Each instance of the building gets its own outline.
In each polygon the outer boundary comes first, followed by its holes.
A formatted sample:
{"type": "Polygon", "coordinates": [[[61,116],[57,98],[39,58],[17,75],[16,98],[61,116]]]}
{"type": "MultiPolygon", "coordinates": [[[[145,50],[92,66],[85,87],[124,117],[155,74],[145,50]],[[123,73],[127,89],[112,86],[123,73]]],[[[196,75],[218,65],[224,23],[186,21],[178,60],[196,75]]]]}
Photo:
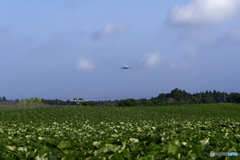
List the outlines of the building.
{"type": "Polygon", "coordinates": [[[70,100],[71,103],[75,103],[78,104],[89,101],[87,100],[70,100]]]}

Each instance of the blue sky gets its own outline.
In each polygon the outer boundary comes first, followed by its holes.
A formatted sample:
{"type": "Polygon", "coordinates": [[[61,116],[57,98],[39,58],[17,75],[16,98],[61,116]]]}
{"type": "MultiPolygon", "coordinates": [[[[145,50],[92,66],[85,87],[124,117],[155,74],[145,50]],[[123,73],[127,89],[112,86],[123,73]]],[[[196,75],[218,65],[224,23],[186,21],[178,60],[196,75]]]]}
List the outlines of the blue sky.
{"type": "Polygon", "coordinates": [[[199,92],[201,86],[202,91],[214,89],[221,92],[239,92],[240,44],[240,0],[182,0],[160,1],[154,0],[148,3],[143,1],[132,0],[131,2],[123,0],[118,2],[107,0],[103,1],[69,0],[36,1],[24,0],[19,0],[0,1],[0,68],[1,76],[0,81],[1,95],[9,99],[20,99],[34,97],[49,99],[66,99],[81,98],[89,100],[105,99],[104,96],[109,99],[155,97],[161,93],[168,93],[175,88],[184,89],[188,92],[193,93],[199,92]],[[135,67],[126,71],[119,68],[126,65],[135,67]]]}

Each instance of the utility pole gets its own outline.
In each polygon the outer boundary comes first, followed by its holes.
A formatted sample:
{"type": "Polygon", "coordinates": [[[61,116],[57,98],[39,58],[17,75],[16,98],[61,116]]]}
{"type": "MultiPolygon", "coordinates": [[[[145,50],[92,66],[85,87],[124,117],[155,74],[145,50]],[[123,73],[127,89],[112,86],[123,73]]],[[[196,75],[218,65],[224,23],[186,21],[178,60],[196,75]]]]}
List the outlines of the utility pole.
{"type": "Polygon", "coordinates": [[[106,106],[106,101],[107,97],[105,97],[105,104],[106,106]]]}
{"type": "Polygon", "coordinates": [[[224,92],[224,102],[226,102],[226,94],[224,92]]]}
{"type": "Polygon", "coordinates": [[[97,100],[97,106],[98,104],[98,98],[97,100]]]}
{"type": "Polygon", "coordinates": [[[201,86],[200,88],[200,100],[201,98],[201,86]]]}

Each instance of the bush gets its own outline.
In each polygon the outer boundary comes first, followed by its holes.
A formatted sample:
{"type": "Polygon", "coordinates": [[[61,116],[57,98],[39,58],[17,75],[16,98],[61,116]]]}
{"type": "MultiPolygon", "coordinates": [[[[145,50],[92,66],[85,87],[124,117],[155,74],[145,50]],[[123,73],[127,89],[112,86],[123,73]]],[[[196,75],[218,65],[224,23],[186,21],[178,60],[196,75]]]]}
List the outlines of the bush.
{"type": "Polygon", "coordinates": [[[137,100],[133,99],[127,99],[125,100],[121,100],[118,105],[121,106],[138,106],[139,104],[139,102],[137,100]]]}

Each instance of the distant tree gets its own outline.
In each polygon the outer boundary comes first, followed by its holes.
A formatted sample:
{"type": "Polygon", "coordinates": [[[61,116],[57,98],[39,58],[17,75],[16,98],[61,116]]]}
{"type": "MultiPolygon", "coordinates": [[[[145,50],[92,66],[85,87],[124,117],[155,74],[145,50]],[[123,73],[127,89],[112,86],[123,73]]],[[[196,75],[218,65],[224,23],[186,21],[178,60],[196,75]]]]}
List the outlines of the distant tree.
{"type": "Polygon", "coordinates": [[[28,101],[30,103],[34,103],[34,100],[32,96],[28,101]]]}
{"type": "Polygon", "coordinates": [[[77,98],[74,98],[74,100],[77,100],[77,98]]]}
{"type": "Polygon", "coordinates": [[[159,94],[157,97],[158,100],[161,100],[165,98],[166,100],[166,94],[162,93],[163,94],[159,94]]]}
{"type": "Polygon", "coordinates": [[[174,99],[170,97],[170,98],[167,99],[167,102],[174,102],[174,99]]]}
{"type": "Polygon", "coordinates": [[[232,98],[233,100],[233,102],[238,103],[240,103],[240,94],[239,93],[235,93],[232,98]]]}
{"type": "Polygon", "coordinates": [[[119,102],[119,106],[138,106],[139,104],[139,102],[137,100],[133,99],[125,99],[127,100],[122,100],[119,102]]]}
{"type": "Polygon", "coordinates": [[[23,99],[22,102],[24,103],[28,103],[29,102],[28,99],[23,99]]]}
{"type": "Polygon", "coordinates": [[[217,103],[219,103],[223,101],[221,98],[221,93],[218,91],[215,96],[215,101],[216,99],[217,103]]]}
{"type": "Polygon", "coordinates": [[[202,103],[206,104],[210,104],[211,103],[210,99],[206,98],[202,98],[201,101],[202,103]]]}
{"type": "Polygon", "coordinates": [[[41,104],[44,102],[39,99],[40,98],[35,97],[33,101],[34,103],[41,104]]]}
{"type": "Polygon", "coordinates": [[[192,100],[195,104],[200,104],[201,101],[196,97],[194,96],[193,95],[192,100]]]}
{"type": "Polygon", "coordinates": [[[170,93],[172,98],[176,100],[177,100],[179,96],[179,92],[178,88],[175,88],[175,89],[170,92],[172,93],[170,93]]]}
{"type": "Polygon", "coordinates": [[[94,102],[89,101],[81,103],[82,106],[95,106],[96,104],[94,102]]]}
{"type": "MultiPolygon", "coordinates": [[[[145,98],[144,98],[140,100],[140,105],[144,105],[145,106],[146,105],[148,100],[145,98]]],[[[121,102],[121,101],[120,100],[120,102],[121,102]]],[[[123,102],[122,101],[122,103],[123,103],[123,102]]]]}
{"type": "Polygon", "coordinates": [[[18,98],[16,101],[15,99],[15,103],[19,103],[20,102],[18,98]]]}
{"type": "Polygon", "coordinates": [[[68,99],[67,101],[67,105],[69,105],[70,104],[70,100],[68,99]]]}
{"type": "Polygon", "coordinates": [[[6,101],[7,100],[5,96],[3,96],[2,101],[6,101]]]}
{"type": "Polygon", "coordinates": [[[81,98],[77,99],[80,100],[84,100],[81,98]]]}

